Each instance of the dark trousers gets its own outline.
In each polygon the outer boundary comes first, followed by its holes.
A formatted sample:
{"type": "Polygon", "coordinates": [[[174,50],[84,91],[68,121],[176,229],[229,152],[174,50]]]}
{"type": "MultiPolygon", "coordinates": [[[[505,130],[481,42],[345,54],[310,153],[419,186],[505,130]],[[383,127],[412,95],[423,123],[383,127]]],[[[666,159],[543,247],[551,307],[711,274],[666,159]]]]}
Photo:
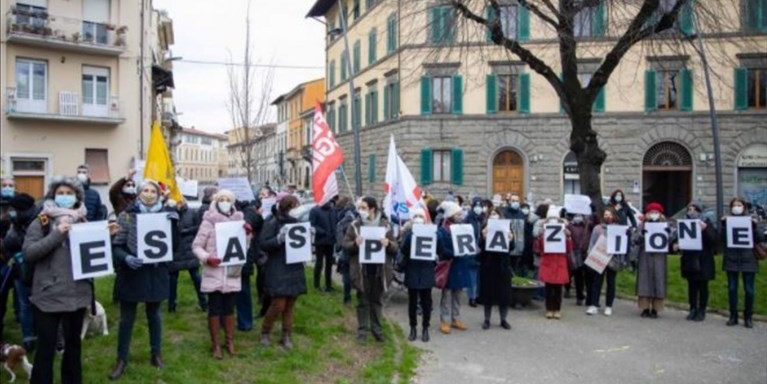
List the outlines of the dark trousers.
{"type": "Polygon", "coordinates": [[[315,245],[316,259],[314,267],[314,285],[315,289],[319,289],[320,287],[322,271],[324,266],[324,281],[326,290],[330,290],[332,281],[332,268],[334,260],[333,253],[334,247],[331,245],[315,245]]]}
{"type": "Polygon", "coordinates": [[[727,271],[728,283],[728,292],[730,316],[733,317],[737,317],[738,301],[738,274],[742,275],[743,285],[744,285],[745,297],[744,318],[752,318],[755,293],[755,272],[731,272],[727,271]]]}
{"type": "MultiPolygon", "coordinates": [[[[117,349],[118,355],[118,359],[127,362],[129,354],[133,328],[136,316],[138,303],[121,301],[120,304],[120,320],[118,332],[118,345],[117,349]]],[[[152,356],[157,356],[161,354],[162,329],[161,310],[160,312],[161,302],[145,302],[145,312],[148,324],[149,332],[150,350],[152,356]]],[[[67,343],[66,347],[68,350],[69,346],[67,343]]]]}
{"type": "MultiPolygon", "coordinates": [[[[500,304],[499,306],[498,304],[499,309],[499,313],[501,321],[506,321],[508,312],[508,305],[504,304],[500,304]]],[[[491,317],[492,311],[492,305],[489,305],[485,304],[484,307],[484,319],[489,322],[491,317]]]]}
{"type": "Polygon", "coordinates": [[[357,298],[358,302],[357,307],[358,333],[363,334],[370,330],[375,335],[382,335],[383,333],[381,322],[382,318],[382,308],[383,282],[381,279],[371,275],[366,275],[363,277],[364,291],[357,291],[357,298]]]}
{"type": "Polygon", "coordinates": [[[705,312],[708,303],[709,297],[709,292],[708,281],[688,280],[688,302],[691,310],[695,309],[705,312]]]}
{"type": "Polygon", "coordinates": [[[81,343],[80,334],[85,313],[85,308],[72,312],[47,313],[34,306],[36,329],[38,340],[30,383],[39,384],[54,384],[53,369],[58,330],[62,328],[66,347],[63,354],[63,360],[61,366],[61,384],[79,384],[83,382],[82,373],[81,350],[81,343]]]}
{"type": "Polygon", "coordinates": [[[606,307],[612,307],[613,305],[616,294],[616,282],[617,272],[609,268],[605,268],[603,274],[599,274],[591,268],[585,267],[586,269],[587,279],[589,280],[586,301],[586,306],[591,306],[600,307],[599,303],[603,282],[605,279],[607,283],[606,294],[606,307]]]}
{"type": "Polygon", "coordinates": [[[584,300],[590,284],[587,283],[586,274],[586,269],[591,269],[585,266],[581,266],[572,271],[571,276],[571,280],[574,280],[577,300],[584,300]]]}
{"type": "Polygon", "coordinates": [[[351,303],[351,291],[352,289],[350,273],[350,266],[348,261],[344,262],[341,262],[340,268],[341,270],[343,289],[343,299],[344,303],[351,303]]]}
{"type": "Polygon", "coordinates": [[[553,284],[545,283],[545,305],[547,311],[561,311],[563,284],[553,284]]]}
{"type": "MultiPolygon", "coordinates": [[[[192,281],[198,299],[198,303],[201,308],[205,308],[207,304],[205,296],[200,290],[201,284],[201,276],[198,268],[193,268],[187,270],[192,281]]],[[[170,281],[170,290],[169,294],[168,307],[172,309],[176,309],[177,299],[177,291],[179,275],[181,271],[174,271],[169,273],[170,281]]]]}
{"type": "Polygon", "coordinates": [[[264,266],[257,266],[256,284],[256,288],[258,297],[258,301],[261,306],[258,317],[264,317],[270,305],[270,298],[267,294],[265,289],[265,285],[266,275],[264,266]]]}
{"type": "Polygon", "coordinates": [[[224,317],[233,315],[234,313],[238,293],[234,292],[229,293],[215,292],[210,292],[208,296],[209,305],[208,310],[209,317],[224,317]]]}
{"type": "Polygon", "coordinates": [[[419,301],[422,311],[423,318],[422,323],[422,328],[428,328],[430,325],[431,314],[433,306],[431,293],[431,289],[408,289],[408,307],[409,323],[411,327],[415,327],[418,325],[417,316],[419,301]]]}
{"type": "Polygon", "coordinates": [[[7,304],[10,291],[14,284],[14,278],[11,271],[10,267],[4,266],[6,267],[0,267],[0,340],[7,340],[3,337],[4,325],[4,320],[7,309],[7,304]]]}
{"type": "Polygon", "coordinates": [[[251,274],[243,274],[241,276],[241,290],[236,295],[236,303],[235,303],[237,318],[237,327],[239,330],[248,331],[253,328],[253,305],[251,285],[251,274]]]}

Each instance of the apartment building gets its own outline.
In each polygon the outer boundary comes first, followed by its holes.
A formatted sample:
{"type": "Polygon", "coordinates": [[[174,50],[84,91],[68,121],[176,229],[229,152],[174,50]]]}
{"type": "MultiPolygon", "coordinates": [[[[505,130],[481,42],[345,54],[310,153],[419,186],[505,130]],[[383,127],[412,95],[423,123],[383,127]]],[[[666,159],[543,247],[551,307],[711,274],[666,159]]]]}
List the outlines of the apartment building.
{"type": "MultiPolygon", "coordinates": [[[[404,2],[392,0],[343,0],[350,53],[347,58],[338,1],[316,0],[306,17],[323,18],[326,23],[326,104],[328,120],[346,153],[352,153],[352,126],[360,127],[363,169],[368,169],[364,190],[382,191],[389,134],[397,139],[398,151],[425,189],[441,195],[450,190],[466,195],[515,192],[536,202],[548,197],[560,201],[563,194],[580,192],[575,155],[569,151],[570,124],[553,89],[545,79],[513,55],[492,43],[486,31],[457,14],[448,2],[404,2]],[[350,90],[349,79],[353,73],[354,90],[350,90]]],[[[701,37],[713,77],[713,93],[720,129],[725,196],[739,195],[767,205],[767,50],[767,3],[763,0],[734,0],[722,3],[711,0],[699,0],[682,10],[676,27],[636,45],[626,55],[593,105],[593,126],[608,157],[601,170],[603,192],[622,188],[636,206],[659,200],[672,213],[694,198],[711,205],[715,200],[714,150],[702,59],[682,35],[701,37]],[[698,7],[716,8],[719,29],[708,28],[698,7]]],[[[579,44],[578,76],[585,85],[623,32],[638,3],[598,1],[576,15],[574,28],[579,44]]],[[[483,1],[467,2],[477,14],[499,18],[504,33],[560,72],[557,32],[527,8],[513,0],[503,2],[499,14],[486,8],[483,1]]],[[[662,0],[661,10],[670,10],[674,0],[662,0]]]]}
{"type": "Polygon", "coordinates": [[[228,139],[227,135],[217,134],[199,130],[193,128],[181,128],[176,135],[180,141],[175,150],[175,170],[178,176],[188,180],[197,180],[200,185],[213,185],[217,179],[225,177],[229,163],[228,144],[228,139]]]}

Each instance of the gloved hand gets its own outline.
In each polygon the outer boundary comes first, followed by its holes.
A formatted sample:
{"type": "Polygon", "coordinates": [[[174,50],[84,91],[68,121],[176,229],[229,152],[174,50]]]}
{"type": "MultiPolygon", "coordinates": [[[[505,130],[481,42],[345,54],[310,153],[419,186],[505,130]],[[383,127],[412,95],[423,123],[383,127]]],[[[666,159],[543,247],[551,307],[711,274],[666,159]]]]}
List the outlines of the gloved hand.
{"type": "Polygon", "coordinates": [[[125,257],[125,262],[130,268],[135,270],[139,268],[143,265],[144,261],[136,256],[129,255],[125,257]]]}
{"type": "Polygon", "coordinates": [[[253,231],[252,227],[249,223],[245,223],[243,226],[244,229],[246,233],[246,235],[251,235],[253,231]]]}
{"type": "Polygon", "coordinates": [[[666,227],[665,230],[665,231],[667,234],[671,234],[671,229],[670,227],[666,227]]]}
{"type": "Polygon", "coordinates": [[[285,240],[287,232],[287,228],[283,226],[280,230],[277,236],[277,242],[281,244],[285,242],[285,240]]]}
{"type": "Polygon", "coordinates": [[[211,255],[206,259],[206,263],[208,266],[216,268],[217,267],[220,265],[222,260],[216,257],[216,255],[211,255]]]}

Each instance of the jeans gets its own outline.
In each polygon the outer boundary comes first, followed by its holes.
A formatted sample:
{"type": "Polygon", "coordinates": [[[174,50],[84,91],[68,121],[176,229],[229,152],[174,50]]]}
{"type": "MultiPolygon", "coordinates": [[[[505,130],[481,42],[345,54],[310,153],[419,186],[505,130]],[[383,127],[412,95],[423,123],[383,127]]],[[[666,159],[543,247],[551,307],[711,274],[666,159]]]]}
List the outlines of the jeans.
{"type": "Polygon", "coordinates": [[[755,296],[755,272],[733,272],[727,271],[728,283],[728,292],[730,316],[737,318],[738,302],[738,274],[742,275],[745,294],[745,299],[744,318],[751,318],[753,312],[753,308],[755,296]]]}
{"type": "Polygon", "coordinates": [[[370,329],[374,335],[382,335],[383,331],[381,323],[382,319],[382,310],[383,280],[367,275],[363,277],[364,291],[357,291],[357,298],[358,302],[357,307],[358,333],[363,334],[370,329]]]}
{"type": "Polygon", "coordinates": [[[560,311],[562,302],[562,292],[564,285],[562,284],[552,284],[546,283],[544,288],[545,292],[545,305],[547,311],[560,311]]]}
{"type": "Polygon", "coordinates": [[[208,294],[209,301],[208,314],[209,317],[218,317],[223,318],[234,314],[237,297],[238,293],[232,292],[233,293],[212,292],[208,294]]]}
{"type": "Polygon", "coordinates": [[[73,312],[47,313],[34,306],[36,327],[39,338],[34,360],[34,367],[29,383],[42,384],[54,384],[53,370],[58,330],[62,327],[66,347],[64,351],[61,366],[61,384],[81,384],[83,380],[82,376],[81,343],[80,334],[86,309],[83,308],[73,312]]]}
{"type": "Polygon", "coordinates": [[[609,268],[605,268],[603,274],[599,274],[591,268],[586,267],[587,288],[586,306],[592,306],[599,307],[599,304],[603,280],[606,280],[607,284],[606,293],[606,307],[612,307],[613,305],[616,294],[616,280],[617,272],[609,268]]]}
{"type": "MultiPolygon", "coordinates": [[[[120,320],[118,332],[118,344],[117,351],[119,360],[126,362],[128,361],[132,333],[137,311],[138,302],[130,302],[120,301],[120,320]]],[[[162,323],[160,307],[162,302],[146,302],[145,309],[149,331],[150,350],[152,356],[159,356],[161,352],[162,332],[162,323]]],[[[67,350],[70,345],[67,344],[67,350]]]]}
{"type": "Polygon", "coordinates": [[[19,305],[19,314],[23,338],[23,342],[27,343],[36,339],[34,325],[34,317],[32,305],[29,299],[31,288],[25,285],[19,277],[14,282],[14,289],[17,293],[19,305]]]}
{"type": "MultiPolygon", "coordinates": [[[[201,308],[205,308],[207,306],[207,302],[205,296],[200,290],[201,282],[201,277],[199,267],[186,270],[188,271],[193,284],[198,298],[198,303],[201,308]]],[[[171,309],[175,309],[177,304],[177,291],[178,281],[181,271],[174,271],[169,273],[170,279],[170,288],[168,306],[171,309]]]]}
{"type": "Polygon", "coordinates": [[[432,304],[431,289],[408,289],[408,307],[409,323],[411,327],[416,327],[418,323],[417,320],[417,315],[419,300],[423,318],[422,323],[423,328],[428,328],[430,325],[430,321],[432,309],[432,304]]]}
{"type": "Polygon", "coordinates": [[[241,274],[241,290],[236,295],[237,329],[244,331],[250,331],[253,327],[253,302],[251,292],[251,274],[241,274]]]}
{"type": "Polygon", "coordinates": [[[332,286],[332,268],[334,260],[334,247],[331,245],[315,245],[316,259],[314,267],[314,287],[319,290],[321,285],[321,276],[324,268],[324,281],[326,290],[330,290],[332,286]]]}
{"type": "Polygon", "coordinates": [[[350,266],[348,262],[342,262],[340,266],[342,276],[343,290],[343,299],[344,303],[351,303],[351,287],[350,266]]]}
{"type": "Polygon", "coordinates": [[[470,263],[468,271],[469,275],[469,281],[470,285],[467,289],[467,295],[469,300],[476,300],[478,296],[478,287],[479,277],[478,275],[479,265],[477,264],[476,257],[470,257],[474,260],[470,260],[470,263]]]}
{"type": "Polygon", "coordinates": [[[440,308],[440,318],[443,323],[447,323],[453,321],[460,320],[460,297],[462,290],[460,289],[444,289],[441,291],[440,308]]]}

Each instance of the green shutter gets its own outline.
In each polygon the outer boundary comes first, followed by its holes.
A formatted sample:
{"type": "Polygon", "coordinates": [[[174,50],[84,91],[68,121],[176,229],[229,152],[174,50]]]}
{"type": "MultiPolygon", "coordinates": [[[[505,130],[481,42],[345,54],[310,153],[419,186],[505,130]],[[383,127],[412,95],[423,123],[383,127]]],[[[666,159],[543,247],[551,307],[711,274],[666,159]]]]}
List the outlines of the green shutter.
{"type": "Polygon", "coordinates": [[[432,81],[431,77],[421,77],[421,115],[430,115],[432,112],[432,94],[431,96],[432,88],[432,81]]]}
{"type": "Polygon", "coordinates": [[[648,112],[655,111],[657,108],[657,102],[656,97],[657,93],[656,78],[656,71],[651,69],[645,71],[645,111],[648,112]]]}
{"type": "Polygon", "coordinates": [[[384,110],[383,114],[384,120],[388,120],[391,118],[390,113],[389,103],[390,99],[390,88],[388,85],[384,87],[384,110]]]}
{"type": "Polygon", "coordinates": [[[443,6],[442,9],[442,25],[443,37],[442,42],[447,42],[451,43],[455,41],[456,28],[455,19],[455,9],[451,6],[443,6]]]}
{"type": "Polygon", "coordinates": [[[378,108],[379,110],[378,103],[378,92],[376,88],[376,91],[372,92],[370,97],[371,109],[371,125],[379,123],[378,122],[378,108]]]}
{"type": "Polygon", "coordinates": [[[593,107],[594,112],[601,113],[605,112],[605,90],[604,85],[603,87],[599,92],[595,100],[593,107]]]}
{"type": "Polygon", "coordinates": [[[530,114],[530,75],[527,73],[523,73],[519,75],[519,114],[530,114]]]}
{"type": "Polygon", "coordinates": [[[368,59],[368,64],[371,65],[375,63],[377,59],[377,44],[376,46],[377,34],[376,30],[375,28],[370,31],[369,38],[368,44],[369,42],[368,59]]]}
{"type": "Polygon", "coordinates": [[[369,183],[375,183],[376,179],[376,156],[375,154],[371,154],[370,156],[369,154],[368,167],[368,179],[369,183]]]}
{"type": "Polygon", "coordinates": [[[347,66],[345,60],[345,54],[343,53],[341,54],[340,65],[340,78],[341,82],[346,80],[347,66]]]}
{"type": "Polygon", "coordinates": [[[462,98],[463,96],[462,81],[462,77],[459,75],[454,75],[452,78],[452,113],[458,115],[462,114],[463,106],[462,98]]]}
{"type": "Polygon", "coordinates": [[[607,16],[605,0],[603,0],[594,8],[593,12],[594,12],[592,20],[593,20],[592,27],[592,36],[600,37],[605,35],[605,28],[607,20],[606,21],[607,16]]]}
{"type": "Polygon", "coordinates": [[[391,16],[388,20],[387,39],[387,46],[388,52],[393,52],[396,48],[397,34],[396,30],[397,22],[395,17],[391,16]]]}
{"type": "Polygon", "coordinates": [[[681,97],[680,110],[685,111],[692,111],[693,109],[694,81],[692,75],[692,71],[688,69],[684,68],[680,70],[680,79],[681,97]]]}
{"type": "Polygon", "coordinates": [[[495,114],[497,111],[497,75],[491,74],[486,76],[486,114],[495,114]]]}
{"type": "Polygon", "coordinates": [[[354,43],[353,52],[353,65],[352,72],[353,74],[357,74],[360,70],[361,66],[360,65],[361,46],[359,40],[358,40],[354,43]]]}
{"type": "Polygon", "coordinates": [[[518,7],[518,41],[528,41],[530,38],[530,21],[529,10],[525,7],[520,4],[518,7]]]}
{"type": "Polygon", "coordinates": [[[430,33],[429,39],[432,44],[440,43],[441,33],[441,12],[440,8],[436,7],[432,7],[429,11],[429,24],[428,29],[430,33]]]}
{"type": "Polygon", "coordinates": [[[371,97],[370,98],[371,94],[369,93],[365,95],[365,114],[364,119],[366,127],[367,126],[371,125],[371,108],[370,110],[371,105],[370,101],[371,97]]]}
{"type": "Polygon", "coordinates": [[[392,100],[392,109],[391,114],[393,118],[397,118],[399,116],[400,106],[400,84],[401,83],[397,82],[393,84],[392,96],[391,94],[392,100]]]}
{"type": "MultiPolygon", "coordinates": [[[[494,9],[488,6],[485,9],[485,17],[488,22],[489,22],[494,19],[493,17],[495,14],[494,9]]],[[[492,41],[492,31],[486,25],[485,29],[486,39],[487,43],[492,41]]]]}
{"type": "Polygon", "coordinates": [[[679,16],[679,27],[683,34],[687,35],[691,35],[695,33],[694,12],[694,0],[688,0],[685,4],[680,11],[679,16]]]}
{"type": "Polygon", "coordinates": [[[328,75],[328,79],[329,87],[332,88],[335,86],[335,61],[331,61],[329,65],[328,75]]]}
{"type": "Polygon", "coordinates": [[[735,83],[734,90],[735,95],[734,100],[735,106],[735,110],[746,110],[748,107],[748,89],[747,85],[748,79],[748,72],[747,68],[735,68],[734,73],[735,83]]]}
{"type": "Polygon", "coordinates": [[[451,156],[451,174],[452,184],[457,185],[463,185],[463,150],[458,148],[453,148],[451,156]]]}
{"type": "Polygon", "coordinates": [[[423,186],[428,185],[432,183],[432,175],[433,165],[432,150],[429,148],[423,148],[421,151],[421,185],[423,186]]]}

